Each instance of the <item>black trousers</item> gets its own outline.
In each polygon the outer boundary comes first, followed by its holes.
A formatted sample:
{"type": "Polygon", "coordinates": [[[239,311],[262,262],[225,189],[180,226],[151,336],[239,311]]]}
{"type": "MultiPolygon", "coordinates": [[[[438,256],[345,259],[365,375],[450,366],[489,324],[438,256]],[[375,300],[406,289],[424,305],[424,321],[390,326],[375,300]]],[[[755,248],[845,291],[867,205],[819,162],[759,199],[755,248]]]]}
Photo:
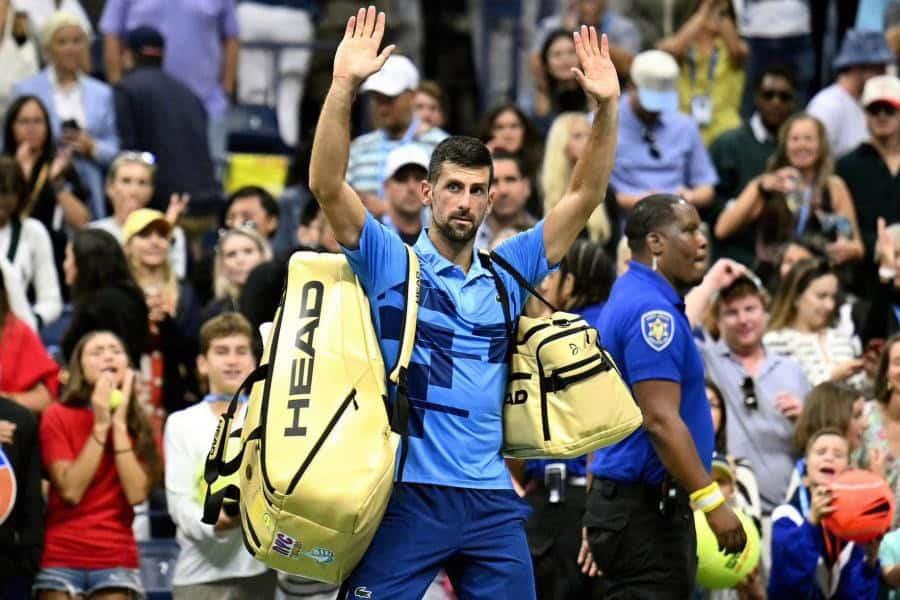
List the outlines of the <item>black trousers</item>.
{"type": "Polygon", "coordinates": [[[584,524],[587,528],[589,544],[596,563],[603,573],[601,579],[606,600],[684,600],[692,597],[697,565],[694,521],[687,494],[680,490],[672,501],[668,503],[665,515],[660,509],[661,487],[617,482],[600,479],[594,481],[588,496],[584,524]]]}
{"type": "Polygon", "coordinates": [[[602,597],[599,580],[582,574],[577,563],[577,556],[582,542],[582,519],[584,515],[587,494],[586,487],[567,485],[564,503],[548,503],[546,490],[542,485],[538,485],[527,494],[526,499],[533,508],[533,512],[525,527],[533,562],[536,588],[538,600],[598,600],[602,597]]]}

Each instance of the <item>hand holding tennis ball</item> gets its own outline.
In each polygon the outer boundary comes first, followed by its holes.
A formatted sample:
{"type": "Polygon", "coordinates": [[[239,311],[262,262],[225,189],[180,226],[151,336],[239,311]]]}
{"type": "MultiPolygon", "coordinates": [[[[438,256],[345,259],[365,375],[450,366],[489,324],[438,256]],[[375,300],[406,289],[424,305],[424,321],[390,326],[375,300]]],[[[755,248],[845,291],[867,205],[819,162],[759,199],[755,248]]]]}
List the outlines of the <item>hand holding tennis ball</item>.
{"type": "Polygon", "coordinates": [[[132,395],[133,384],[135,377],[135,372],[129,369],[126,373],[123,380],[121,389],[112,389],[109,395],[109,401],[110,411],[112,412],[113,420],[124,424],[126,421],[129,401],[132,395]]]}

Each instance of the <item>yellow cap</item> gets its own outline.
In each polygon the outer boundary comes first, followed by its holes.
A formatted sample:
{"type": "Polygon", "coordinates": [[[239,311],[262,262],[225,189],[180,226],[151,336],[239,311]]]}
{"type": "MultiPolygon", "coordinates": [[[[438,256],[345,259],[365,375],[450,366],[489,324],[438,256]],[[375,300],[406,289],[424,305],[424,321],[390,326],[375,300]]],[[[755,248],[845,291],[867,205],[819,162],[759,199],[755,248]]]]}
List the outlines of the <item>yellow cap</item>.
{"type": "Polygon", "coordinates": [[[127,244],[131,238],[143,231],[152,224],[159,223],[166,228],[166,236],[171,232],[172,226],[163,213],[154,209],[142,208],[134,211],[127,218],[123,226],[123,244],[127,244]]]}

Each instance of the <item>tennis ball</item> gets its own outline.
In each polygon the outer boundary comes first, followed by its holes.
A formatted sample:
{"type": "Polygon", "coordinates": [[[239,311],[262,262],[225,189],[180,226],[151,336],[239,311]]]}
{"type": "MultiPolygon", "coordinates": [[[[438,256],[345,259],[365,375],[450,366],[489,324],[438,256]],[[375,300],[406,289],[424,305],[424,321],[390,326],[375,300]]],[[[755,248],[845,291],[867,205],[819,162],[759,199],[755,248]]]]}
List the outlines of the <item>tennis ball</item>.
{"type": "Polygon", "coordinates": [[[719,589],[732,588],[746,578],[758,564],[760,556],[760,543],[759,532],[750,518],[740,510],[734,509],[743,526],[747,540],[744,550],[738,554],[727,554],[719,549],[716,537],[709,526],[704,513],[698,510],[694,514],[697,542],[698,564],[697,583],[708,589],[719,589]]]}
{"type": "Polygon", "coordinates": [[[111,391],[109,399],[110,410],[115,410],[124,400],[124,395],[119,389],[115,389],[111,391]]]}

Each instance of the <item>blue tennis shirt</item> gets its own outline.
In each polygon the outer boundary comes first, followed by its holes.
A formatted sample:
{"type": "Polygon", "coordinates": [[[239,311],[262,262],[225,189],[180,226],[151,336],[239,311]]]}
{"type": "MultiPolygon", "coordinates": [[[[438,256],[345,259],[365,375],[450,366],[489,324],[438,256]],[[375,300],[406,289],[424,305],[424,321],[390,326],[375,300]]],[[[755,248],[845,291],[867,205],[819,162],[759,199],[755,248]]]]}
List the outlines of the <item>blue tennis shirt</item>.
{"type": "MultiPolygon", "coordinates": [[[[424,230],[413,247],[421,263],[421,292],[414,350],[408,372],[408,394],[410,402],[409,451],[402,480],[409,482],[481,489],[511,489],[511,480],[500,452],[503,437],[502,410],[508,371],[505,355],[508,341],[498,290],[492,276],[475,257],[467,273],[440,255],[424,230]]],[[[367,214],[357,250],[343,250],[369,298],[385,364],[390,368],[396,361],[401,335],[407,265],[406,248],[398,236],[367,214]]],[[[534,227],[503,242],[495,251],[512,264],[528,281],[538,284],[549,271],[543,240],[543,220],[534,227]]],[[[528,295],[506,272],[495,267],[511,297],[510,307],[516,320],[528,295]]]]}
{"type": "MultiPolygon", "coordinates": [[[[703,364],[684,311],[684,301],[664,278],[643,264],[631,261],[627,272],[615,282],[610,297],[601,314],[598,327],[604,346],[614,358],[626,382],[632,389],[636,383],[651,380],[666,380],[681,384],[680,415],[690,432],[705,468],[710,471],[714,444],[714,433],[710,408],[706,397],[703,364]]],[[[617,444],[596,451],[590,470],[596,476],[618,481],[656,484],[664,480],[665,470],[643,426],[617,444]]]]}

